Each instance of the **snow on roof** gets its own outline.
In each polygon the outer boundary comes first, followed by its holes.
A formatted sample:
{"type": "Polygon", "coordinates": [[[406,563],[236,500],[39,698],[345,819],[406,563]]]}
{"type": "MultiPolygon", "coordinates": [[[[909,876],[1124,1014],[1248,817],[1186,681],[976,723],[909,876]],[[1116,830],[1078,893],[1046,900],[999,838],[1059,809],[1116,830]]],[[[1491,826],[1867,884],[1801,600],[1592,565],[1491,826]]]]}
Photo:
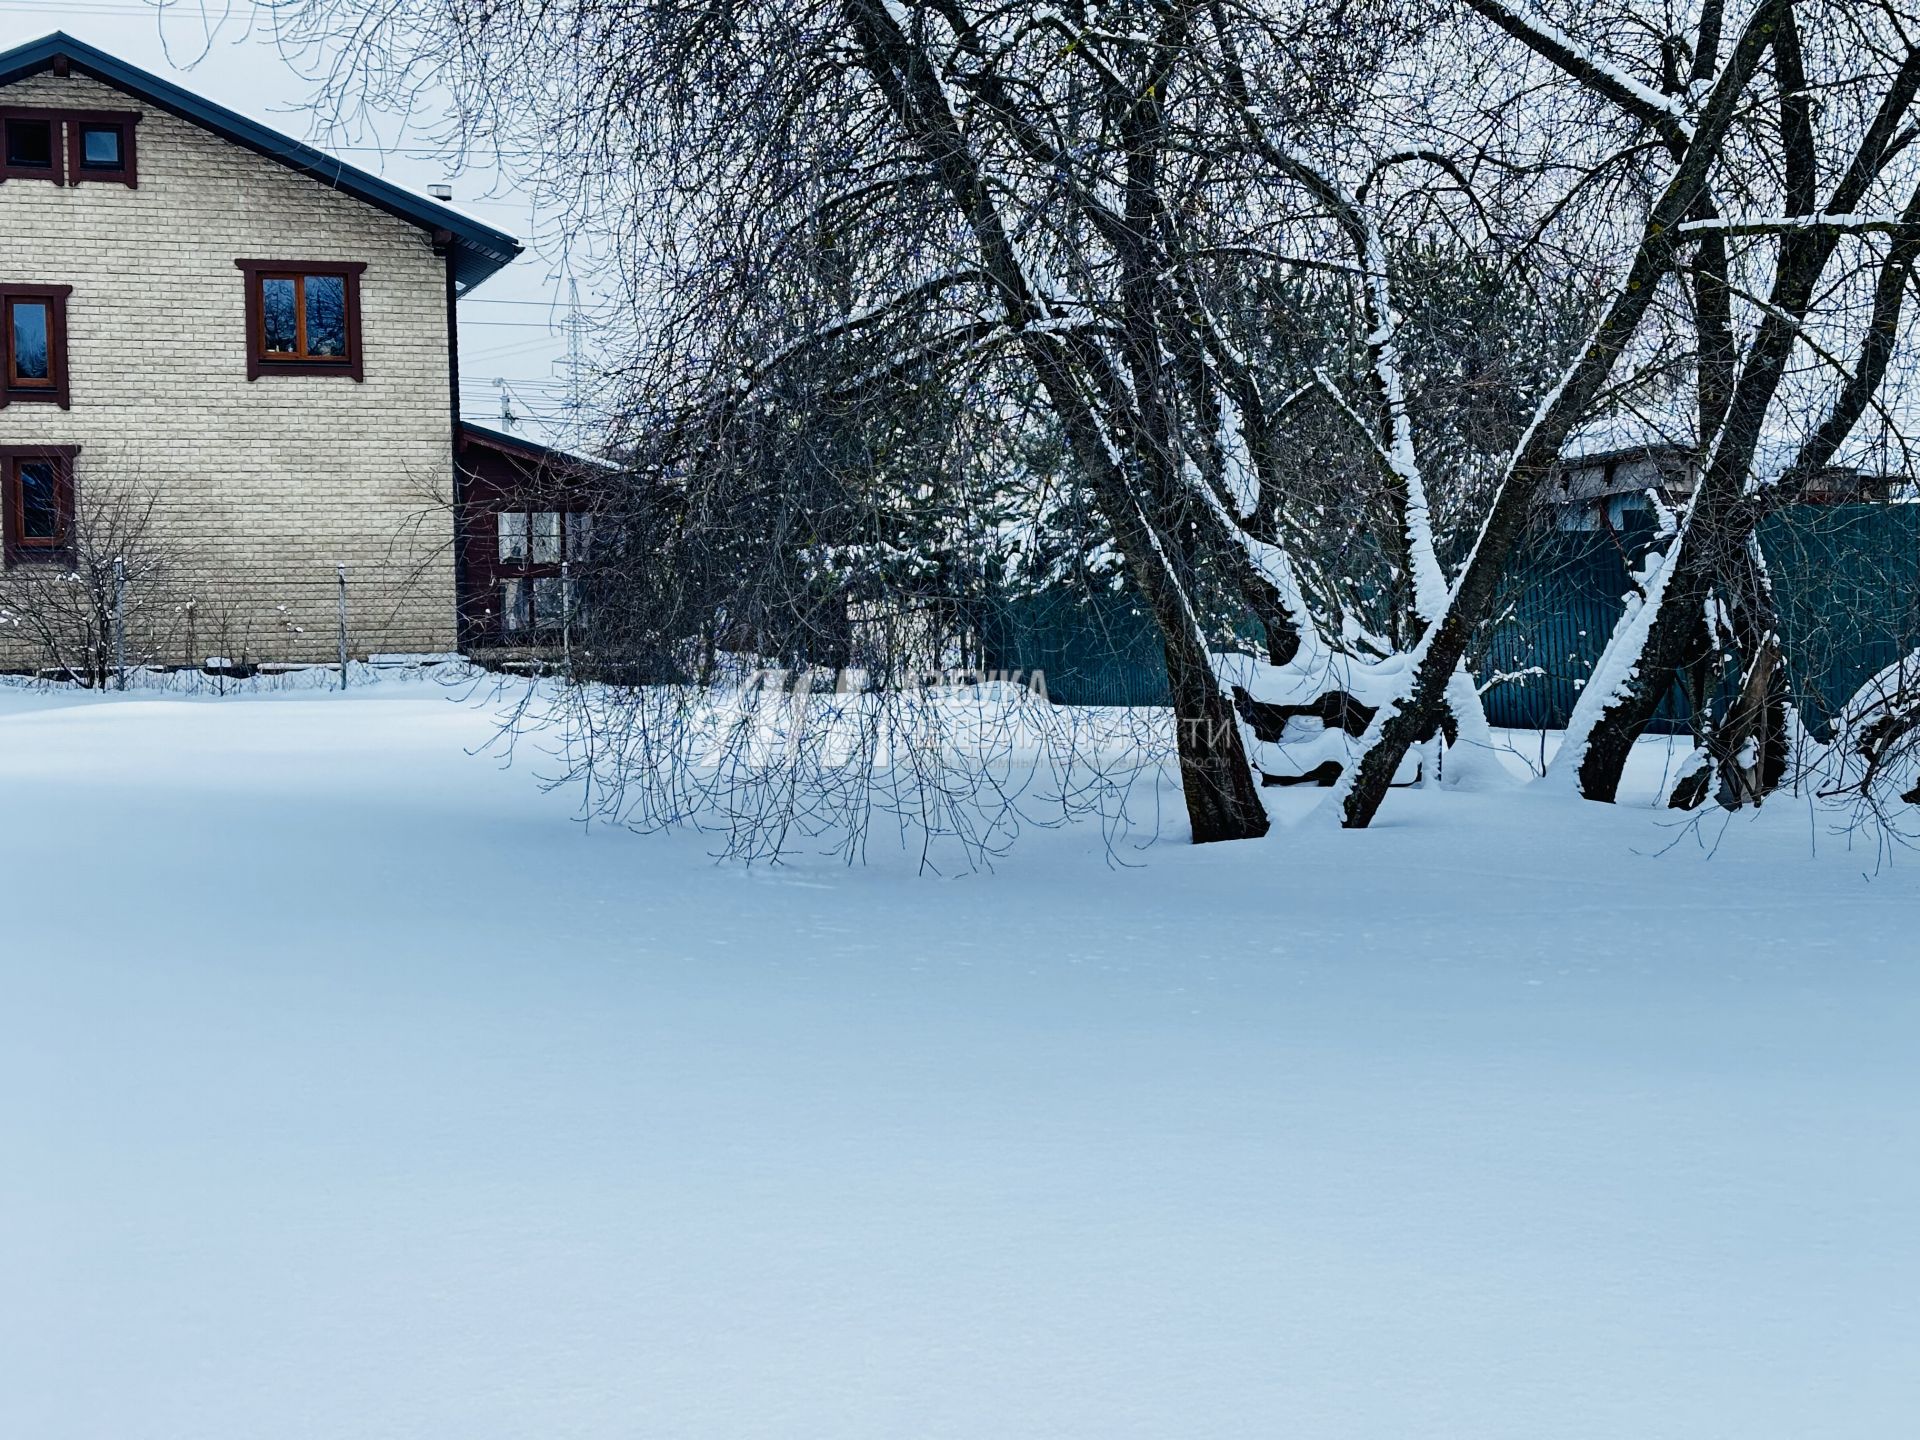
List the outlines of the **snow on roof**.
{"type": "Polygon", "coordinates": [[[1694,444],[1691,423],[1667,417],[1656,418],[1636,415],[1598,417],[1574,429],[1560,448],[1563,462],[1590,461],[1629,453],[1690,449],[1694,444]]]}
{"type": "MultiPolygon", "coordinates": [[[[1640,416],[1610,416],[1591,421],[1573,431],[1560,449],[1563,466],[1580,466],[1623,457],[1663,453],[1676,456],[1691,452],[1695,447],[1691,422],[1640,416]]],[[[1805,436],[1786,426],[1775,425],[1757,442],[1748,473],[1761,482],[1776,479],[1787,471],[1798,458],[1805,436]]],[[[1856,471],[1859,467],[1841,460],[1827,468],[1836,471],[1856,471]]]]}

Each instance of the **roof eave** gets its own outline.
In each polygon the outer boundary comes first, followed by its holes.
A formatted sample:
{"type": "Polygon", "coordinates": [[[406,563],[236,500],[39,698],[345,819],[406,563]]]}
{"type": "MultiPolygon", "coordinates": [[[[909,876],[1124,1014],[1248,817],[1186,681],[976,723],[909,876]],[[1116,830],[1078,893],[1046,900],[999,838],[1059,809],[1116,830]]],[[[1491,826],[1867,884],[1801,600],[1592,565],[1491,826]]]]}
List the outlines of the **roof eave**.
{"type": "Polygon", "coordinates": [[[0,87],[52,68],[63,58],[71,69],[197,125],[429,232],[444,232],[451,240],[455,284],[467,292],[518,257],[524,249],[516,238],[342,161],[59,31],[0,54],[0,87]]]}
{"type": "Polygon", "coordinates": [[[607,473],[617,472],[620,467],[611,461],[527,439],[464,418],[460,421],[463,443],[478,445],[514,457],[557,466],[587,468],[607,473]]]}

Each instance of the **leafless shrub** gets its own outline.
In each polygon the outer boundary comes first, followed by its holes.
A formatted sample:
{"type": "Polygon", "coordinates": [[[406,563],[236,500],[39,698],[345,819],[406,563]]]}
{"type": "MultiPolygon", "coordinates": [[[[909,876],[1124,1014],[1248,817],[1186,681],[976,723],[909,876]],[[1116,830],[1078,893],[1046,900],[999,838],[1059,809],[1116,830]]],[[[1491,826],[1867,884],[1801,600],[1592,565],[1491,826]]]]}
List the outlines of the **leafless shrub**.
{"type": "Polygon", "coordinates": [[[1165,712],[1055,707],[1035,687],[1043,678],[975,683],[966,675],[936,677],[953,683],[875,687],[851,672],[756,670],[713,684],[623,687],[550,681],[497,694],[516,697],[496,737],[503,753],[535,745],[548,783],[578,791],[586,817],[648,831],[683,827],[712,838],[719,856],[769,863],[806,852],[865,861],[876,845],[906,852],[926,871],[947,872],[988,867],[1027,831],[1094,819],[1115,859],[1160,833],[1162,786],[1174,747],[1165,712]]]}
{"type": "Polygon", "coordinates": [[[187,619],[186,554],[156,523],[159,491],[136,477],[102,465],[87,472],[66,546],[45,559],[14,565],[0,586],[0,624],[13,641],[37,656],[46,673],[102,689],[115,678],[118,657],[116,613],[124,636],[124,659],[128,667],[165,665],[172,662],[187,619]]]}
{"type": "Polygon", "coordinates": [[[1882,842],[1920,843],[1920,651],[1914,651],[1878,673],[1859,689],[1838,716],[1830,744],[1807,747],[1801,764],[1795,767],[1794,780],[1832,807],[1844,826],[1867,829],[1882,842]]]}

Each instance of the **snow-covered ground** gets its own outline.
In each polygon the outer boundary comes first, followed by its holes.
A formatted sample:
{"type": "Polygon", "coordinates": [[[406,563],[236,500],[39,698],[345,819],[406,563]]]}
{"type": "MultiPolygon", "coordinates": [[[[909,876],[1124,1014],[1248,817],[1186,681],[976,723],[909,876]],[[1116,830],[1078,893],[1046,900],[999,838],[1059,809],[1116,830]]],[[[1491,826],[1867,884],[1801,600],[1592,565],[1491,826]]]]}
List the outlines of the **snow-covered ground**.
{"type": "Polygon", "coordinates": [[[351,695],[197,700],[0,696],[0,1436],[32,1440],[562,1440],[982,1440],[1237,1437],[1677,1440],[1900,1436],[1920,1417],[1920,932],[1915,860],[1849,852],[1787,803],[1730,827],[1713,853],[1648,809],[1602,810],[1547,796],[1397,793],[1371,833],[1288,828],[1258,846],[1151,848],[1116,867],[1089,832],[1036,833],[993,873],[932,880],[903,864],[716,867],[696,839],[583,830],[532,773],[471,756],[490,720],[428,685],[388,684],[351,695]]]}

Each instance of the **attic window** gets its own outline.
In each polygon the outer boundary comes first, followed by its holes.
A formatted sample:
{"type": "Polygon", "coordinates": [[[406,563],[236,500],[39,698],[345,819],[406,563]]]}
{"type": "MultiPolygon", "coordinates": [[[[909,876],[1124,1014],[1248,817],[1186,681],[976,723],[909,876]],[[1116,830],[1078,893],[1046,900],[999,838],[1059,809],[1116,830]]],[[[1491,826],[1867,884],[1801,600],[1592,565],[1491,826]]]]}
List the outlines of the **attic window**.
{"type": "Polygon", "coordinates": [[[0,164],[0,179],[28,178],[51,179],[57,184],[64,182],[59,163],[58,117],[47,113],[12,112],[0,114],[0,131],[4,132],[4,164],[0,164]]]}
{"type": "Polygon", "coordinates": [[[360,336],[360,277],[366,267],[362,262],[236,260],[245,277],[249,380],[268,374],[347,374],[357,381],[363,378],[360,336]]]}
{"type": "Polygon", "coordinates": [[[69,182],[77,184],[87,181],[118,182],[137,189],[135,129],[139,116],[133,113],[106,112],[102,113],[77,113],[68,117],[69,145],[69,182]]]}
{"type": "Polygon", "coordinates": [[[135,131],[141,116],[136,112],[80,112],[23,108],[0,110],[0,181],[15,179],[41,179],[64,185],[91,182],[119,183],[137,189],[135,131]]]}
{"type": "Polygon", "coordinates": [[[81,168],[116,170],[124,166],[122,136],[118,126],[84,126],[80,132],[81,168]]]}

